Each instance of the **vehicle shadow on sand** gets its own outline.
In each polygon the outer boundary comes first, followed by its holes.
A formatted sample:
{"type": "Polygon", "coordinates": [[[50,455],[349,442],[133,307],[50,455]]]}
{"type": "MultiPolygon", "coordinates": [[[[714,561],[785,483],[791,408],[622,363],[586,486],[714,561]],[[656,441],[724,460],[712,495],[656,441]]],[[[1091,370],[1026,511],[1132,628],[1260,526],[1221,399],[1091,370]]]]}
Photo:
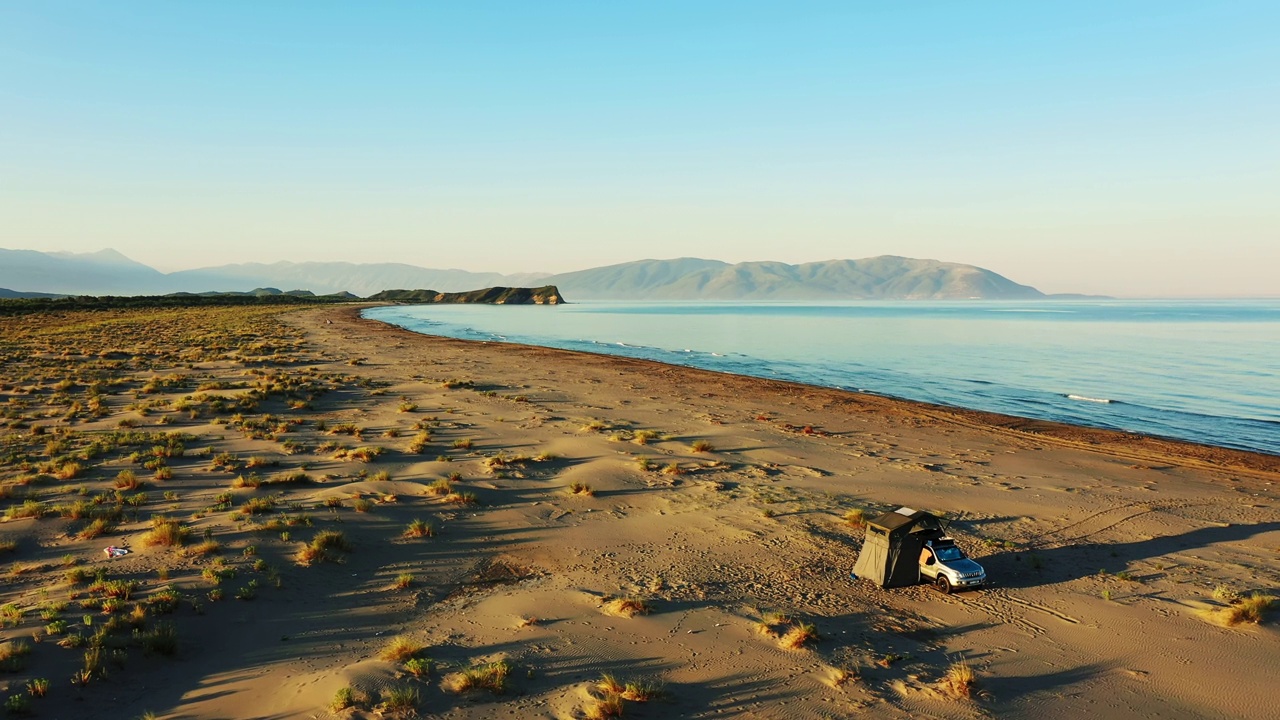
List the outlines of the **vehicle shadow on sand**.
{"type": "Polygon", "coordinates": [[[1074,580],[1104,571],[1112,574],[1126,571],[1132,562],[1146,560],[1182,551],[1223,543],[1240,542],[1268,532],[1280,531],[1280,521],[1255,524],[1205,527],[1184,533],[1124,543],[1086,542],[1041,549],[1024,549],[985,556],[980,559],[990,577],[1003,587],[1024,588],[1074,580]]]}

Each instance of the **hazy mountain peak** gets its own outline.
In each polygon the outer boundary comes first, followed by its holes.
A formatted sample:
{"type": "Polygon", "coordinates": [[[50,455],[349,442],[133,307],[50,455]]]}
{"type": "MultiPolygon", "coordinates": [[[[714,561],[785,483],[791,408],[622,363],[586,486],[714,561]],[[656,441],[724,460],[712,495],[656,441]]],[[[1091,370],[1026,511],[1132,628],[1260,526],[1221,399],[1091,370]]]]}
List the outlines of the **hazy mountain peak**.
{"type": "MultiPolygon", "coordinates": [[[[39,253],[44,255],[78,260],[88,262],[107,264],[130,265],[134,266],[147,267],[112,248],[107,248],[97,251],[85,253],[59,252],[39,253]]],[[[34,253],[39,251],[24,251],[34,253]]]]}

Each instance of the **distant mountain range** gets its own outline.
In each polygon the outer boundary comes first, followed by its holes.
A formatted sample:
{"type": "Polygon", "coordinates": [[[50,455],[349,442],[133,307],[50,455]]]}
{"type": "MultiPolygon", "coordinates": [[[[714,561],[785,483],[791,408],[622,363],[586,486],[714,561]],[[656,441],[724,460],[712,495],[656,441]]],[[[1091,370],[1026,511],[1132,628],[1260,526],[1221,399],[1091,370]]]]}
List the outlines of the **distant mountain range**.
{"type": "Polygon", "coordinates": [[[321,295],[349,292],[364,298],[394,288],[430,289],[445,293],[471,291],[479,288],[557,285],[569,301],[595,299],[642,300],[862,300],[1038,299],[1048,297],[1034,288],[1019,284],[991,271],[971,265],[888,256],[856,260],[835,260],[794,265],[777,262],[730,263],[694,258],[638,261],[555,275],[540,273],[511,275],[435,269],[395,263],[291,262],[239,264],[163,273],[110,249],[88,254],[53,253],[0,249],[0,288],[9,288],[9,296],[42,293],[61,295],[153,295],[180,292],[250,292],[260,288],[291,288],[321,295]]]}

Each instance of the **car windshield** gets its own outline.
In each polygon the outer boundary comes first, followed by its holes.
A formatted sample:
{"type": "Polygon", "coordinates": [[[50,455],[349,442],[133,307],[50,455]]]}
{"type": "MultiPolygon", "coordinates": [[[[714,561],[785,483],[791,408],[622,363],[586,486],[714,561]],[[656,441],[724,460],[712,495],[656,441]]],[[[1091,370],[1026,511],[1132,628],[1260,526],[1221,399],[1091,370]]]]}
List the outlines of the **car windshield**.
{"type": "Polygon", "coordinates": [[[936,548],[935,551],[938,559],[943,562],[963,559],[965,556],[962,550],[954,546],[936,548]]]}

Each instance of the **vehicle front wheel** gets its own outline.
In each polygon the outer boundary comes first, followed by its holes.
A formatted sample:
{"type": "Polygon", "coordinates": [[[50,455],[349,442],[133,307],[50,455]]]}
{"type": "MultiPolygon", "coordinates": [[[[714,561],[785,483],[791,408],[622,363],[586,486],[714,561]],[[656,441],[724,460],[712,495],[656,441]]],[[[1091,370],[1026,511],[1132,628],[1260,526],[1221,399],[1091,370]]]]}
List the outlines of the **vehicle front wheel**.
{"type": "Polygon", "coordinates": [[[944,594],[950,594],[952,590],[951,584],[945,576],[939,575],[936,580],[936,586],[939,591],[944,594]]]}

